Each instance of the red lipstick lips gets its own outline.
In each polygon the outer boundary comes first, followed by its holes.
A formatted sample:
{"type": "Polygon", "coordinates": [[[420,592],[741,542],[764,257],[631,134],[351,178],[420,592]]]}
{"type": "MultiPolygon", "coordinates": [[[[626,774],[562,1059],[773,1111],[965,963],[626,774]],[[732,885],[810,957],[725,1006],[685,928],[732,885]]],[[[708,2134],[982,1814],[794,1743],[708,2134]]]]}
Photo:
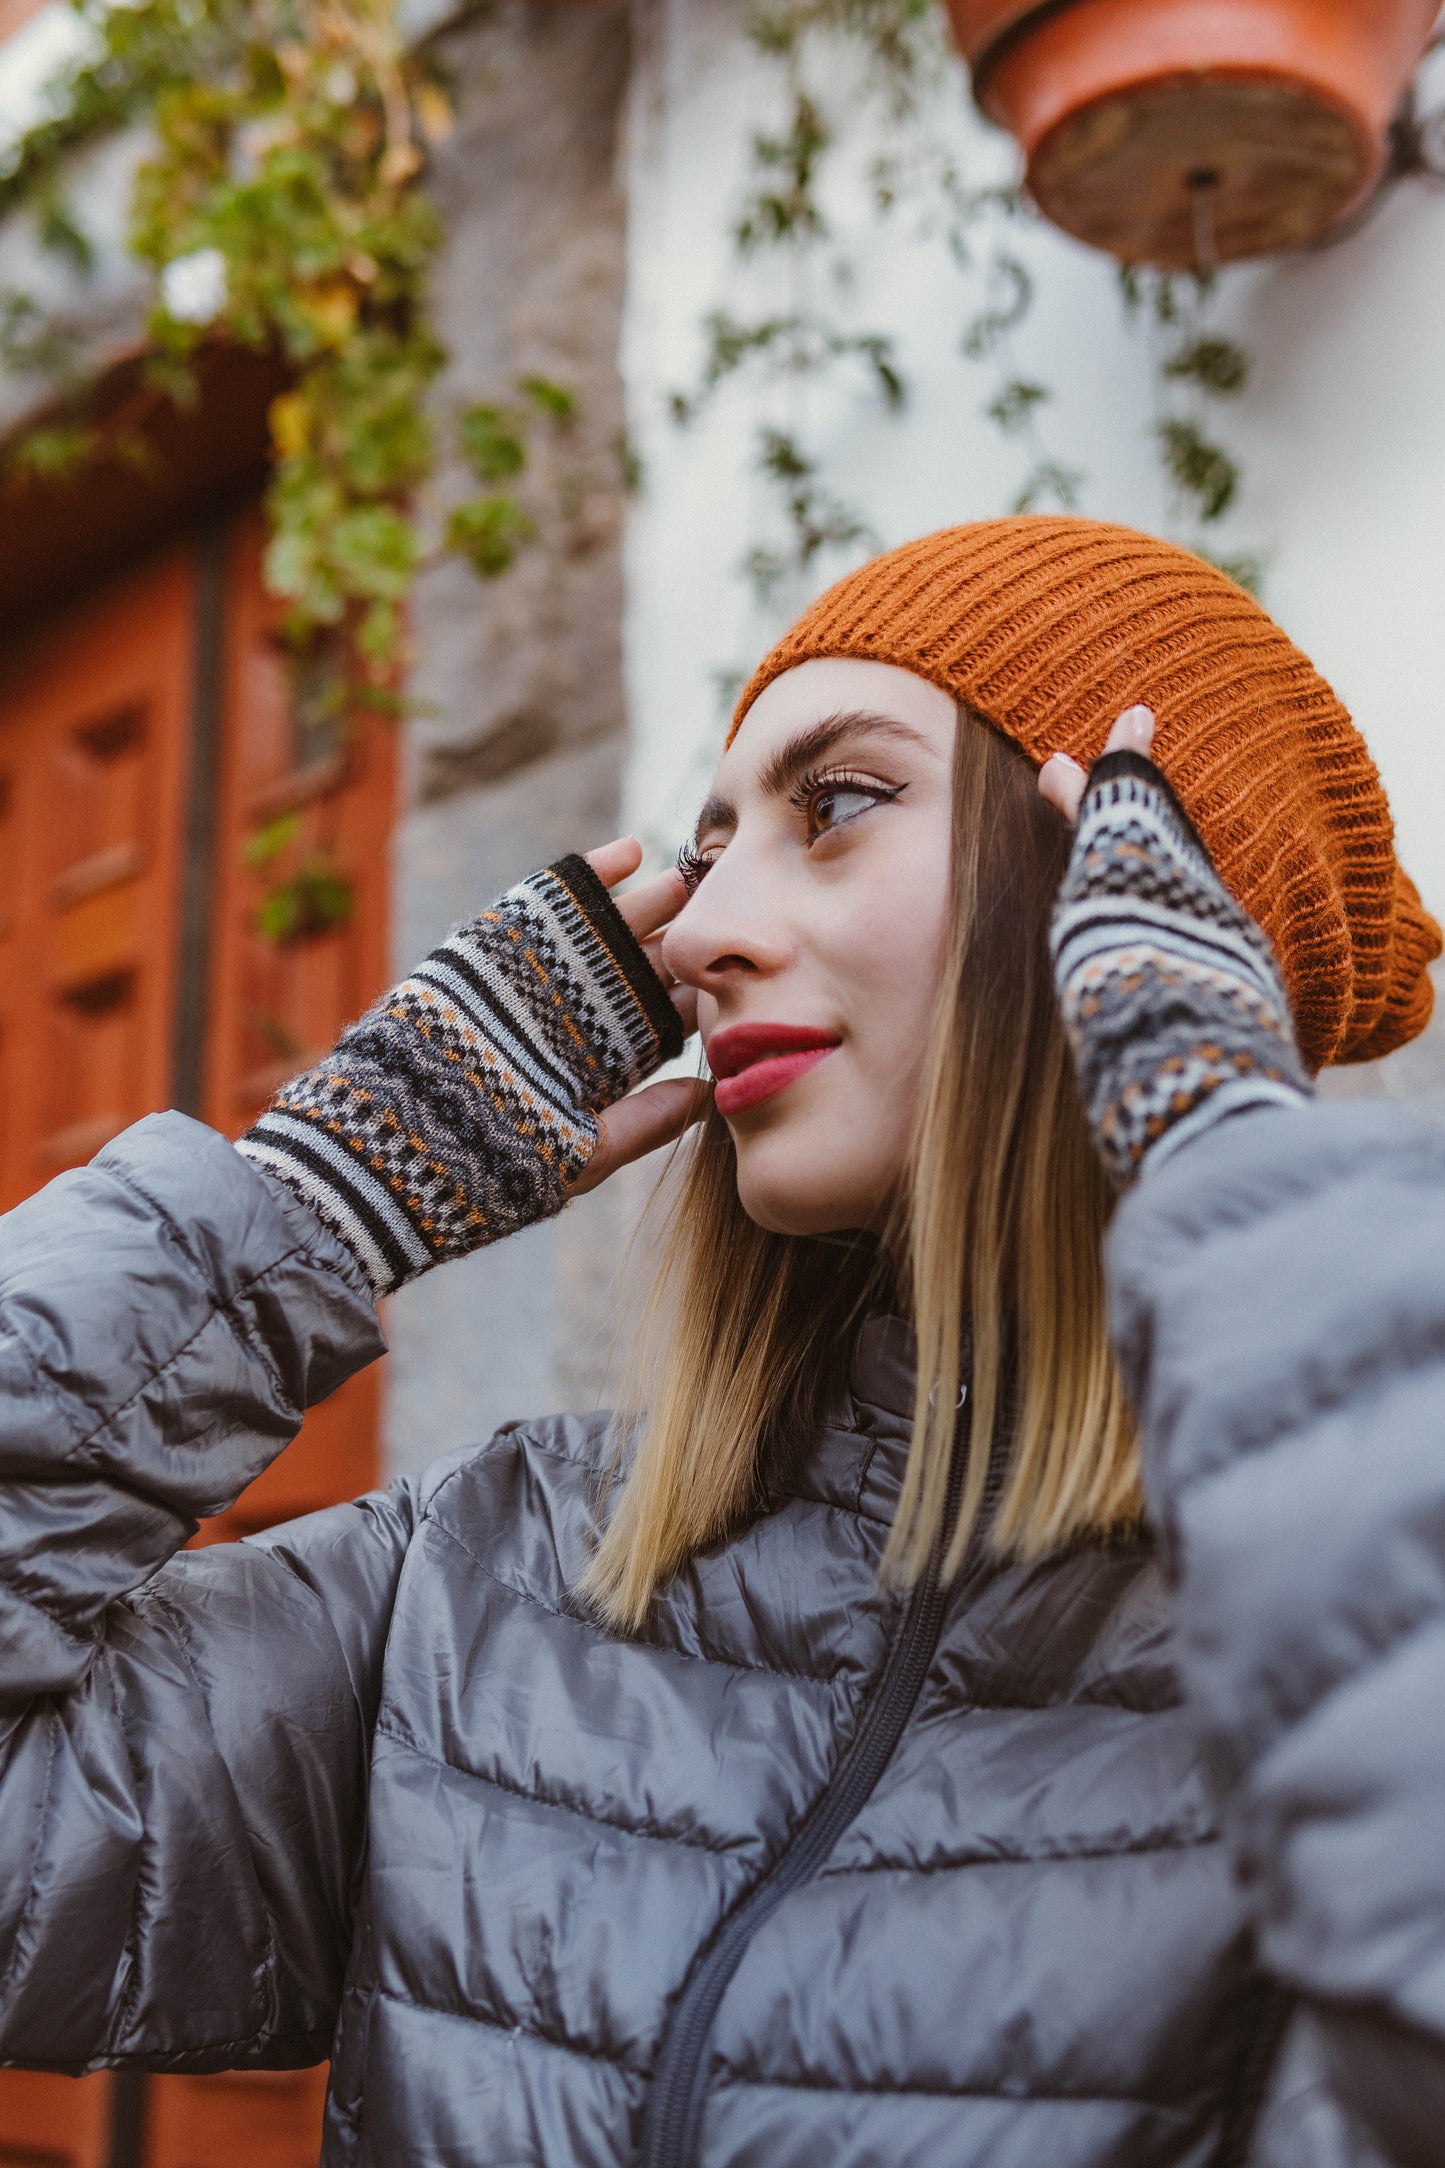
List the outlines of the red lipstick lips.
{"type": "Polygon", "coordinates": [[[721,1115],[729,1119],[772,1097],[822,1061],[840,1044],[839,1036],[800,1025],[761,1023],[732,1024],[714,1032],[707,1047],[707,1058],[716,1082],[715,1102],[721,1115]]]}

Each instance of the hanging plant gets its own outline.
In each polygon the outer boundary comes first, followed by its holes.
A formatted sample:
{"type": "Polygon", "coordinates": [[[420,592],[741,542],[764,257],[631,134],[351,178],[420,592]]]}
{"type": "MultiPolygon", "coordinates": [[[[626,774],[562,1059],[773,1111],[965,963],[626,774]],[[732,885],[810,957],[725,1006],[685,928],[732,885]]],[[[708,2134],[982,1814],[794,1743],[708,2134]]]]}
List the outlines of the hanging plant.
{"type": "MultiPolygon", "coordinates": [[[[885,327],[860,327],[818,304],[818,295],[847,295],[853,281],[823,200],[831,164],[847,155],[850,125],[863,107],[882,101],[891,142],[868,170],[873,205],[881,218],[911,217],[919,231],[941,240],[969,299],[958,342],[962,355],[993,373],[980,410],[1023,455],[1023,473],[1008,510],[1080,509],[1089,476],[1049,439],[1052,390],[1022,358],[1018,339],[1034,301],[1034,277],[1018,246],[1018,231],[1039,214],[1021,185],[974,184],[960,164],[957,130],[924,111],[950,63],[937,12],[927,0],[783,0],[750,16],[746,35],[777,71],[781,126],[753,132],[745,196],[732,224],[736,253],[745,262],[768,250],[812,305],[748,318],[719,306],[704,318],[704,356],[692,388],[671,395],[673,420],[689,425],[729,379],[746,370],[786,390],[788,380],[853,366],[889,412],[902,411],[909,386],[895,336],[885,327]],[[860,83],[851,93],[836,61],[844,48],[861,60],[860,83]]],[[[1217,436],[1216,408],[1243,388],[1248,357],[1211,322],[1216,280],[1127,269],[1121,279],[1127,317],[1149,327],[1156,398],[1153,431],[1174,532],[1243,584],[1256,588],[1262,572],[1257,554],[1219,554],[1212,546],[1216,525],[1238,500],[1240,465],[1217,436]]],[[[764,602],[791,580],[812,581],[821,554],[879,545],[865,511],[834,492],[820,456],[778,420],[759,424],[755,467],[774,487],[779,532],[750,546],[740,568],[764,602]]],[[[716,673],[725,699],[739,678],[730,670],[716,673]]],[[[1011,3],[1012,18],[1049,14],[1011,3]]]]}
{"type": "Polygon", "coordinates": [[[558,429],[567,429],[575,418],[575,398],[567,388],[533,373],[517,380],[521,403],[477,403],[462,411],[456,432],[461,455],[486,493],[463,501],[450,512],[446,535],[447,547],[465,557],[480,576],[494,579],[510,568],[518,549],[538,533],[535,518],[501,484],[514,484],[528,465],[528,438],[539,419],[558,429]]]}
{"type": "Polygon", "coordinates": [[[1260,592],[1264,563],[1257,552],[1220,552],[1214,541],[1217,525],[1235,504],[1242,478],[1237,460],[1218,438],[1214,418],[1219,402],[1238,398],[1247,384],[1250,360],[1240,345],[1217,330],[1211,314],[1218,290],[1217,274],[1154,272],[1122,267],[1119,284],[1128,320],[1144,327],[1152,342],[1156,405],[1154,433],[1168,489],[1171,526],[1178,538],[1253,594],[1260,592]]]}
{"type": "MultiPolygon", "coordinates": [[[[84,263],[86,239],[64,201],[64,174],[80,149],[137,121],[149,127],[154,145],[136,172],[129,245],[154,278],[148,374],[180,402],[196,397],[196,354],[217,338],[279,355],[290,380],[270,410],[272,477],[267,498],[266,584],[284,605],[283,632],[299,652],[340,632],[347,677],[339,698],[393,708],[404,659],[403,602],[431,547],[416,513],[418,493],[437,468],[440,446],[426,396],[446,357],[426,312],[426,283],[442,234],[435,211],[417,185],[428,149],[448,131],[447,94],[427,58],[407,48],[392,0],[78,0],[90,51],[51,88],[48,116],[15,144],[0,175],[0,215],[29,209],[43,241],[84,263]]],[[[526,465],[528,429],[571,411],[567,392],[536,378],[506,422],[508,452],[499,456],[500,409],[470,408],[455,418],[460,452],[484,490],[452,509],[443,541],[489,579],[505,570],[535,527],[511,487],[526,465]]],[[[59,417],[19,439],[11,463],[54,474],[115,446],[92,416],[56,330],[23,294],[0,302],[0,358],[29,369],[44,363],[62,395],[59,417]]]]}
{"type": "MultiPolygon", "coordinates": [[[[810,304],[749,319],[719,307],[705,318],[703,360],[692,388],[671,394],[672,416],[681,426],[693,422],[728,379],[747,369],[786,390],[787,382],[848,366],[889,413],[905,407],[908,384],[890,331],[853,325],[816,297],[847,293],[853,268],[839,246],[822,193],[830,166],[847,147],[847,128],[856,111],[880,103],[902,148],[875,162],[868,177],[875,209],[884,218],[913,214],[942,236],[954,265],[982,281],[983,295],[960,334],[963,351],[996,371],[986,411],[1026,454],[1018,508],[1074,504],[1082,478],[1046,445],[1040,411],[1050,399],[1048,387],[1023,377],[1011,336],[1031,304],[1032,283],[1008,236],[1025,209],[1016,190],[967,184],[951,144],[920,122],[949,62],[932,0],[788,0],[753,12],[746,27],[751,44],[779,71],[781,125],[751,137],[747,191],[733,221],[733,241],[743,262],[767,253],[785,264],[794,291],[810,295],[810,304]],[[861,59],[860,80],[852,97],[837,92],[836,54],[841,43],[861,59]]],[[[791,580],[809,578],[821,554],[879,545],[865,513],[832,489],[819,457],[781,417],[757,425],[755,469],[772,485],[779,531],[749,548],[740,568],[764,602],[791,580]]]]}
{"type": "Polygon", "coordinates": [[[243,853],[249,868],[269,875],[270,883],[254,912],[256,932],[274,946],[287,947],[337,931],[349,924],[355,908],[354,886],[325,847],[306,847],[299,816],[293,812],[276,818],[250,838],[243,853]]]}

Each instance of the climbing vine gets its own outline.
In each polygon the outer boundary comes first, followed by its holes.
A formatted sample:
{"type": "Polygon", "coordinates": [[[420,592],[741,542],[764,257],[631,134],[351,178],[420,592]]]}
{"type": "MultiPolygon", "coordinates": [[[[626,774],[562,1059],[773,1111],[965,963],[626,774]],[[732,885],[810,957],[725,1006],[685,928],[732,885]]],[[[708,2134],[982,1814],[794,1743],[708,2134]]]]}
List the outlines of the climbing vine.
{"type": "MultiPolygon", "coordinates": [[[[299,653],[320,640],[345,660],[335,699],[394,706],[403,661],[403,599],[424,558],[438,547],[462,554],[484,578],[503,572],[534,526],[516,491],[532,430],[567,426],[572,402],[564,388],[530,377],[507,403],[471,406],[450,418],[456,451],[478,486],[432,538],[417,511],[418,493],[440,462],[439,425],[425,396],[446,359],[428,316],[425,285],[442,236],[436,213],[416,181],[451,120],[445,84],[425,54],[408,49],[391,0],[77,0],[86,48],[50,89],[45,117],[21,136],[0,167],[0,215],[30,212],[39,241],[85,273],[92,247],[66,195],[77,152],[140,122],[151,135],[134,180],[129,247],[153,279],[147,376],[180,402],[195,398],[197,354],[215,339],[277,355],[288,381],[270,409],[272,464],[264,577],[284,606],[283,632],[299,653]]],[[[144,454],[106,430],[60,327],[25,293],[0,294],[0,362],[50,378],[54,410],[10,449],[10,467],[55,474],[104,452],[144,454]]]]}
{"type": "MultiPolygon", "coordinates": [[[[747,21],[749,43],[774,73],[777,123],[752,133],[744,191],[731,236],[739,263],[766,260],[792,296],[789,305],[746,316],[718,307],[705,318],[703,359],[692,387],[672,395],[673,416],[683,426],[694,420],[727,380],[747,370],[780,388],[779,410],[800,407],[788,387],[848,368],[888,413],[904,410],[910,386],[896,336],[887,326],[857,324],[849,310],[854,271],[829,204],[860,178],[849,135],[861,125],[876,142],[875,114],[882,108],[888,152],[868,157],[861,178],[875,216],[937,239],[960,281],[959,353],[988,372],[981,409],[1021,457],[1011,510],[1081,508],[1090,477],[1053,441],[1053,389],[1023,364],[1020,335],[1035,297],[1034,275],[1019,240],[1035,215],[1018,182],[974,178],[964,169],[957,113],[945,93],[955,68],[934,0],[763,0],[747,21]]],[[[1215,409],[1244,385],[1248,358],[1212,321],[1216,277],[1124,271],[1120,283],[1126,314],[1150,338],[1155,400],[1149,423],[1165,480],[1171,524],[1180,537],[1251,587],[1262,572],[1257,556],[1216,557],[1211,534],[1240,494],[1239,464],[1218,438],[1215,409]]],[[[755,465],[771,489],[773,531],[750,547],[740,569],[764,602],[787,580],[811,577],[821,556],[878,545],[864,509],[838,492],[799,422],[775,416],[757,425],[755,465]]]]}
{"type": "MultiPolygon", "coordinates": [[[[565,388],[531,376],[497,400],[440,416],[427,396],[446,358],[425,305],[441,227],[417,180],[451,120],[446,84],[426,53],[407,46],[390,0],[73,0],[86,45],[50,90],[45,113],[0,159],[0,216],[28,213],[40,244],[85,275],[93,248],[67,191],[78,153],[139,123],[149,131],[133,185],[129,245],[152,279],[148,376],[179,401],[196,396],[198,356],[216,339],[276,354],[288,377],[272,408],[266,575],[296,653],[339,656],[333,699],[395,707],[404,660],[403,600],[431,554],[451,550],[489,579],[503,572],[536,529],[522,484],[534,432],[568,428],[573,406],[565,388]],[[433,531],[418,507],[447,447],[474,484],[433,531]]],[[[960,279],[960,354],[987,373],[980,405],[1020,457],[1016,509],[1080,506],[1090,478],[1054,442],[1053,391],[1021,358],[1035,282],[1021,238],[1034,214],[1017,185],[966,171],[948,88],[954,68],[934,0],[758,0],[746,34],[776,83],[776,120],[754,130],[732,237],[739,261],[772,268],[769,306],[748,315],[719,306],[708,315],[697,379],[672,402],[685,426],[741,372],[760,373],[785,392],[757,430],[753,455],[776,512],[741,568],[763,599],[834,554],[877,544],[865,510],[837,486],[786,388],[846,370],[887,413],[905,409],[910,382],[892,330],[855,320],[846,220],[829,208],[839,186],[861,188],[877,217],[933,236],[960,279]],[[851,132],[865,109],[884,114],[887,151],[849,160],[851,132]]],[[[1215,278],[1125,272],[1124,306],[1151,342],[1156,398],[1152,420],[1176,526],[1201,549],[1239,494],[1239,466],[1219,439],[1214,415],[1244,384],[1246,357],[1212,324],[1215,278]]],[[[65,325],[24,292],[0,292],[0,363],[51,382],[51,412],[9,449],[11,466],[53,475],[97,455],[146,456],[99,417],[65,325]]],[[[333,909],[315,868],[292,869],[287,938],[333,909]]],[[[1237,578],[1257,579],[1257,559],[1225,560],[1237,578]]]]}
{"type": "Polygon", "coordinates": [[[1237,398],[1248,382],[1248,357],[1238,343],[1222,334],[1211,319],[1218,292],[1218,272],[1163,273],[1122,268],[1120,290],[1128,320],[1144,329],[1151,342],[1155,399],[1152,426],[1169,493],[1171,522],[1183,540],[1252,592],[1259,591],[1265,568],[1258,552],[1220,553],[1211,544],[1215,526],[1236,503],[1241,485],[1239,462],[1218,439],[1213,416],[1219,402],[1237,398]]]}

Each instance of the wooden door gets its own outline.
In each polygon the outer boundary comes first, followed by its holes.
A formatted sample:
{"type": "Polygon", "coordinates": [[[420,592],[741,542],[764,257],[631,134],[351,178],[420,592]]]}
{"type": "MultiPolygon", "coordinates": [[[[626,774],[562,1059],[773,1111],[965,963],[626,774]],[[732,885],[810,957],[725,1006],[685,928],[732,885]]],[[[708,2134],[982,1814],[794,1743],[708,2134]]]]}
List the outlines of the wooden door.
{"type": "Polygon", "coordinates": [[[180,873],[178,847],[190,689],[192,575],[184,555],[176,555],[117,587],[82,618],[51,628],[0,685],[0,1208],[7,1209],[63,1168],[84,1162],[132,1120],[170,1100],[176,954],[173,939],[180,873]]]}
{"type": "MultiPolygon", "coordinates": [[[[318,688],[296,688],[260,578],[260,515],[251,510],[175,549],[37,631],[0,661],[0,1208],[8,1208],[63,1168],[81,1163],[142,1113],[179,1102],[227,1134],[239,1133],[285,1076],[317,1057],[387,980],[387,856],[394,787],[392,731],[375,718],[339,724],[318,688]],[[303,916],[279,941],[258,930],[258,913],[308,882],[330,898],[331,924],[303,916]]],[[[136,2079],[0,2071],[0,2168],[306,2168],[317,2159],[325,2071],[136,2079]]],[[[371,1370],[311,1414],[294,1446],[196,1541],[225,1540],[360,1493],[377,1479],[378,1378],[371,1370]]]]}
{"type": "MultiPolygon", "coordinates": [[[[394,730],[376,716],[337,717],[328,706],[329,678],[301,682],[274,636],[276,607],[260,585],[260,517],[241,521],[232,543],[223,663],[225,713],[246,723],[225,731],[219,773],[212,954],[201,1106],[203,1118],[230,1136],[240,1133],[287,1077],[317,1060],[387,982],[387,873],[395,789],[394,730]],[[345,922],[277,941],[258,932],[258,912],[288,890],[300,895],[303,912],[309,883],[346,900],[345,922]]],[[[311,1414],[298,1440],[205,1535],[239,1535],[353,1495],[374,1480],[380,1375],[373,1367],[311,1414]]]]}
{"type": "Polygon", "coordinates": [[[327,2071],[323,2068],[291,2072],[231,2073],[199,2078],[171,2076],[150,2081],[144,2153],[145,2168],[317,2168],[327,2071]]]}
{"type": "Polygon", "coordinates": [[[114,2087],[111,2076],[105,2073],[74,2079],[54,2075],[0,2071],[0,2162],[7,2168],[110,2168],[112,2154],[114,2087]]]}

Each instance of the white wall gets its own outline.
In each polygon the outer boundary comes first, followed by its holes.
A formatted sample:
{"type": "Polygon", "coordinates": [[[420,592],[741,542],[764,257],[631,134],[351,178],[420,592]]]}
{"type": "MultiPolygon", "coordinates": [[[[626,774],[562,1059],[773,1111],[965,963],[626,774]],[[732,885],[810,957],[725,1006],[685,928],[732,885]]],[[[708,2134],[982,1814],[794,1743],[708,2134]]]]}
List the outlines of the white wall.
{"type": "MultiPolygon", "coordinates": [[[[713,674],[747,667],[808,596],[793,592],[768,614],[753,604],[733,568],[768,516],[766,490],[748,471],[756,419],[781,414],[827,451],[827,468],[846,496],[861,500],[885,545],[946,523],[1007,510],[1025,463],[981,415],[992,377],[957,351],[970,293],[937,244],[877,224],[855,189],[839,198],[839,234],[855,264],[854,318],[893,329],[915,392],[901,421],[882,416],[849,379],[824,388],[733,385],[700,423],[681,433],[665,415],[666,394],[695,376],[703,311],[726,300],[742,314],[790,301],[780,268],[739,269],[728,240],[752,129],[776,120],[775,76],[750,53],[735,0],[646,0],[631,127],[629,287],[623,346],[632,436],[645,464],[628,540],[627,664],[633,727],[629,811],[658,851],[677,845],[722,727],[713,674]]],[[[1435,911],[1445,917],[1445,700],[1441,700],[1445,491],[1445,186],[1407,179],[1353,237],[1322,252],[1228,274],[1219,309],[1254,357],[1248,392],[1220,412],[1220,434],[1240,453],[1247,487],[1219,542],[1268,551],[1265,603],[1349,702],[1377,757],[1395,808],[1403,856],[1435,911]]],[[[1020,368],[1057,388],[1049,445],[1091,475],[1082,510],[1159,530],[1167,513],[1148,435],[1152,395],[1143,339],[1124,327],[1111,263],[1041,226],[1023,236],[1040,294],[1016,344],[1020,368]]],[[[1007,169],[1012,148],[974,115],[959,71],[942,95],[944,120],[975,177],[1007,169]]],[[[819,566],[818,587],[847,565],[838,556],[819,566]]]]}

